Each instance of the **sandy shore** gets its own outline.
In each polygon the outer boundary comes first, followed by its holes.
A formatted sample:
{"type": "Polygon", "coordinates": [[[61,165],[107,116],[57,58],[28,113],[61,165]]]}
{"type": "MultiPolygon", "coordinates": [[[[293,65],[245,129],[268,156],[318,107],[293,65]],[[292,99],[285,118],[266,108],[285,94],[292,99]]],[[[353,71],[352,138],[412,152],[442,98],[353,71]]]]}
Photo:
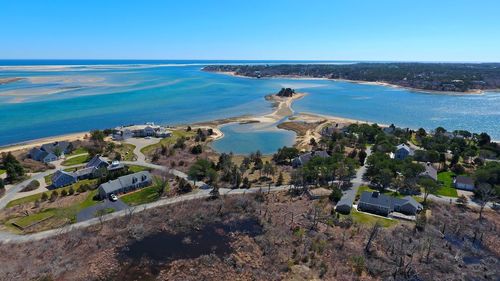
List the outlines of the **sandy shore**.
{"type": "Polygon", "coordinates": [[[89,134],[89,132],[81,132],[79,133],[70,134],[37,139],[33,140],[11,145],[0,147],[0,153],[16,151],[17,150],[29,149],[35,147],[40,146],[44,144],[59,141],[69,141],[84,140],[85,136],[89,134]]]}

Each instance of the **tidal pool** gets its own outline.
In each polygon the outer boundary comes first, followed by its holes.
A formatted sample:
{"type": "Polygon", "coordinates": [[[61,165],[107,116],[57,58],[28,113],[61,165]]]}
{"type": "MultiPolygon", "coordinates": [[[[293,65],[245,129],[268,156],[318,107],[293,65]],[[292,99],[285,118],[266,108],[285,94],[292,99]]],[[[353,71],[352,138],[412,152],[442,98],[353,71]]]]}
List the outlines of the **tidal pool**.
{"type": "Polygon", "coordinates": [[[221,152],[247,155],[258,150],[264,154],[272,154],[280,148],[284,146],[291,146],[294,144],[296,135],[293,131],[284,130],[276,128],[274,124],[248,123],[244,124],[236,123],[231,123],[220,128],[224,135],[224,137],[214,142],[212,146],[216,151],[221,152]]]}

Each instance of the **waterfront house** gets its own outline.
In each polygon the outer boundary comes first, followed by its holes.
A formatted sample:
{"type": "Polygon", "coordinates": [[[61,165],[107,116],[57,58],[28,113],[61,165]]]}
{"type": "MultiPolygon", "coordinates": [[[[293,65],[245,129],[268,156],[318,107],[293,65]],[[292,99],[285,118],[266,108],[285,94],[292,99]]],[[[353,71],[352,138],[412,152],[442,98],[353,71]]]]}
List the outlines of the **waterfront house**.
{"type": "Polygon", "coordinates": [[[408,156],[412,156],[414,155],[414,151],[408,145],[404,144],[401,144],[396,147],[395,155],[395,159],[402,160],[406,159],[408,156]]]}
{"type": "Polygon", "coordinates": [[[58,160],[58,158],[55,154],[44,151],[39,148],[32,148],[29,153],[29,157],[34,160],[37,161],[41,162],[46,163],[52,162],[58,160]]]}
{"type": "Polygon", "coordinates": [[[63,170],[57,170],[52,177],[52,186],[56,188],[58,188],[70,185],[75,183],[78,181],[77,177],[74,173],[70,172],[67,172],[63,170]]]}
{"type": "Polygon", "coordinates": [[[304,165],[308,162],[313,158],[315,157],[326,158],[330,157],[326,151],[314,151],[306,153],[300,155],[292,160],[292,166],[295,168],[300,167],[304,165]]]}
{"type": "Polygon", "coordinates": [[[115,128],[113,134],[113,139],[118,140],[125,140],[132,137],[159,137],[163,138],[171,136],[171,131],[162,126],[156,125],[153,122],[149,122],[143,125],[137,125],[123,126],[115,128]]]}
{"type": "Polygon", "coordinates": [[[124,193],[128,192],[151,185],[152,181],[152,175],[147,171],[143,171],[132,174],[122,176],[117,179],[101,184],[98,189],[99,196],[103,199],[108,198],[112,194],[117,194],[124,193]]]}
{"type": "Polygon", "coordinates": [[[103,168],[107,168],[109,165],[109,164],[103,157],[98,154],[97,154],[87,163],[85,167],[88,168],[93,167],[97,169],[103,168]]]}
{"type": "Polygon", "coordinates": [[[346,124],[340,123],[334,123],[336,124],[331,124],[326,126],[321,129],[320,134],[325,137],[330,137],[335,133],[343,133],[347,132],[347,129],[346,124]]]}
{"type": "Polygon", "coordinates": [[[419,175],[422,177],[427,177],[432,179],[436,182],[438,178],[437,177],[438,172],[436,168],[429,162],[426,163],[421,163],[421,165],[426,169],[419,175]]]}
{"type": "Polygon", "coordinates": [[[361,211],[368,212],[380,215],[387,216],[393,212],[397,212],[402,213],[408,215],[414,215],[418,212],[423,209],[423,206],[410,196],[407,196],[403,198],[398,198],[390,196],[385,195],[378,192],[370,192],[366,191],[361,194],[358,204],[357,208],[361,211]]]}
{"type": "Polygon", "coordinates": [[[40,162],[47,163],[52,162],[57,160],[61,157],[70,152],[71,148],[71,144],[65,140],[60,142],[56,142],[42,145],[40,148],[36,147],[29,151],[29,157],[34,160],[40,162]]]}
{"type": "Polygon", "coordinates": [[[474,181],[472,178],[465,176],[456,176],[453,182],[455,187],[455,188],[460,189],[472,191],[475,188],[474,181]]]}

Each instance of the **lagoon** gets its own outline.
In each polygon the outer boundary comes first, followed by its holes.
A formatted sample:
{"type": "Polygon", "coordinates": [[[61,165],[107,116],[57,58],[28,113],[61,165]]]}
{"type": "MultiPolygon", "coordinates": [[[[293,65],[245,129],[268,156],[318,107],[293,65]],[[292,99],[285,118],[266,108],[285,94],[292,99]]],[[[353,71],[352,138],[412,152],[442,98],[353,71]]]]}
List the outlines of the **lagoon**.
{"type": "MultiPolygon", "coordinates": [[[[174,61],[28,61],[0,61],[0,78],[21,77],[21,81],[0,85],[0,146],[45,137],[96,129],[101,129],[135,123],[153,122],[170,125],[183,124],[246,115],[262,115],[272,111],[271,104],[264,99],[265,95],[276,92],[280,87],[292,87],[309,95],[293,104],[295,111],[330,115],[413,128],[433,129],[439,125],[451,130],[464,129],[474,132],[487,132],[495,139],[500,139],[500,92],[477,95],[464,95],[428,94],[399,88],[334,81],[290,79],[255,79],[236,77],[200,71],[203,65],[217,63],[252,63],[256,62],[174,61]]],[[[225,143],[235,143],[237,139],[247,139],[253,143],[253,149],[267,150],[267,143],[258,142],[262,135],[277,148],[289,143],[290,138],[279,132],[274,138],[261,131],[254,131],[255,137],[232,125],[222,129],[227,131],[225,143]]],[[[213,144],[222,150],[229,148],[220,144],[213,144]]]]}

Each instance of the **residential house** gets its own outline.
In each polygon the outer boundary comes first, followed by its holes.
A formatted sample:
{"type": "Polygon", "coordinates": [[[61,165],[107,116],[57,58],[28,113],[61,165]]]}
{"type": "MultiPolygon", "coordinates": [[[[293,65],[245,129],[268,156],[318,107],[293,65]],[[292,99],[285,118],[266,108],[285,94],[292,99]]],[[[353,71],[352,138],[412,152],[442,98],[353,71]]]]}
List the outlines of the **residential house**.
{"type": "Polygon", "coordinates": [[[122,176],[115,180],[109,181],[100,185],[98,188],[98,193],[102,199],[107,198],[112,194],[117,194],[124,193],[141,188],[151,185],[152,181],[152,175],[147,171],[142,171],[132,174],[122,176]]]}
{"type": "Polygon", "coordinates": [[[113,134],[113,139],[118,140],[124,140],[133,137],[162,137],[162,138],[171,136],[171,131],[170,131],[164,127],[155,124],[151,122],[149,122],[143,125],[137,125],[123,126],[115,128],[113,134]]]}
{"type": "Polygon", "coordinates": [[[462,175],[455,177],[455,179],[453,181],[455,188],[460,189],[472,191],[475,188],[474,181],[472,178],[465,176],[461,176],[462,175]]]}
{"type": "Polygon", "coordinates": [[[352,194],[347,193],[342,196],[342,197],[337,203],[335,207],[335,210],[338,212],[345,214],[349,214],[352,208],[353,203],[355,198],[355,194],[354,193],[352,194]]]}
{"type": "Polygon", "coordinates": [[[438,172],[436,168],[429,162],[425,163],[421,163],[421,165],[426,169],[419,175],[423,177],[428,177],[436,181],[437,181],[438,178],[437,177],[438,172]]]}
{"type": "Polygon", "coordinates": [[[340,123],[336,123],[334,124],[330,124],[326,126],[321,129],[320,134],[325,137],[329,137],[333,135],[335,133],[343,133],[347,131],[347,129],[346,124],[340,123]]]}
{"type": "Polygon", "coordinates": [[[56,142],[42,145],[39,149],[36,147],[30,150],[29,155],[30,158],[36,161],[47,163],[52,162],[57,160],[61,157],[70,152],[71,148],[71,144],[65,140],[60,142],[56,142]]]}
{"type": "Polygon", "coordinates": [[[46,163],[52,162],[58,160],[58,158],[55,154],[44,151],[39,148],[32,148],[29,153],[29,157],[34,160],[37,161],[41,162],[46,163]]]}
{"type": "Polygon", "coordinates": [[[85,167],[88,168],[93,167],[97,169],[103,168],[107,168],[109,165],[109,164],[103,157],[98,154],[97,154],[87,163],[85,167]]]}
{"type": "Polygon", "coordinates": [[[70,185],[75,183],[78,181],[77,177],[74,173],[70,172],[67,172],[63,170],[57,170],[52,177],[52,186],[56,188],[58,188],[70,185]]]}
{"type": "Polygon", "coordinates": [[[423,209],[423,206],[410,196],[407,196],[403,198],[398,198],[381,194],[378,192],[370,192],[366,191],[361,194],[360,199],[358,203],[358,210],[372,213],[380,215],[387,216],[393,212],[399,212],[408,215],[414,215],[418,212],[423,209]]]}
{"type": "Polygon", "coordinates": [[[414,155],[414,151],[408,145],[404,144],[401,144],[397,146],[396,149],[394,156],[395,159],[402,160],[406,159],[408,156],[412,156],[414,155]]]}
{"type": "Polygon", "coordinates": [[[328,153],[325,151],[313,151],[311,152],[305,153],[300,155],[292,160],[292,166],[295,168],[300,167],[304,165],[308,162],[314,157],[317,157],[326,158],[330,157],[328,153]]]}

